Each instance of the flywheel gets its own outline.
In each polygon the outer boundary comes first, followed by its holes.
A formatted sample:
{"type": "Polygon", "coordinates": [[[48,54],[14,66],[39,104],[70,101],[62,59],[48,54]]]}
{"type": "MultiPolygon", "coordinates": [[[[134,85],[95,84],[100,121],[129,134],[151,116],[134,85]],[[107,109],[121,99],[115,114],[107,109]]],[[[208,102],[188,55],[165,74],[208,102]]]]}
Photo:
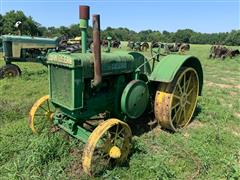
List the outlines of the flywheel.
{"type": "Polygon", "coordinates": [[[121,100],[121,108],[124,113],[129,117],[133,119],[135,119],[139,117],[143,114],[147,107],[149,100],[149,92],[148,87],[144,81],[138,80],[134,80],[130,82],[129,82],[127,86],[125,88],[122,95],[121,100]]]}

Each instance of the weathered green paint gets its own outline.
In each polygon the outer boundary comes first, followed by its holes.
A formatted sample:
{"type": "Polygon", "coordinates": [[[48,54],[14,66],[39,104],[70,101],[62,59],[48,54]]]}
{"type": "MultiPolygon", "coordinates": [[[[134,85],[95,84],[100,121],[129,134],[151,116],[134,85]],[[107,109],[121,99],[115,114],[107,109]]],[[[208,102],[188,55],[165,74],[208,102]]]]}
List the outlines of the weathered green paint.
{"type": "Polygon", "coordinates": [[[55,38],[54,39],[46,38],[35,37],[25,36],[5,35],[4,35],[0,37],[2,40],[3,56],[6,63],[7,64],[13,62],[34,62],[45,63],[46,60],[41,53],[31,54],[33,56],[29,57],[28,56],[26,52],[26,49],[46,49],[46,50],[50,49],[54,49],[57,47],[59,38],[55,38]]]}
{"type": "Polygon", "coordinates": [[[86,53],[87,51],[87,32],[88,24],[88,20],[82,19],[80,19],[81,36],[81,43],[82,53],[86,53]]]}
{"type": "Polygon", "coordinates": [[[143,81],[139,80],[131,80],[125,88],[122,95],[121,100],[121,110],[129,117],[133,119],[135,119],[139,117],[143,114],[147,107],[149,99],[149,92],[147,84],[143,81]]]}
{"type": "MultiPolygon", "coordinates": [[[[129,73],[134,72],[137,68],[139,66],[145,62],[146,60],[144,56],[141,54],[136,52],[116,51],[118,52],[106,53],[102,52],[102,75],[104,76],[125,73],[129,73]]],[[[93,73],[94,75],[93,68],[94,59],[92,53],[70,53],[61,52],[59,53],[53,52],[48,55],[48,64],[58,65],[71,68],[77,68],[82,67],[83,69],[83,77],[86,78],[93,78],[93,73]]],[[[142,73],[145,71],[149,73],[150,73],[150,66],[148,63],[140,69],[142,73]]]]}
{"type": "Polygon", "coordinates": [[[59,126],[72,135],[84,141],[85,141],[88,135],[82,128],[82,127],[73,134],[73,123],[77,124],[81,124],[92,117],[97,115],[100,113],[109,112],[111,117],[115,117],[123,119],[123,117],[136,118],[142,114],[150,103],[148,103],[149,99],[149,92],[155,92],[148,84],[154,81],[159,82],[171,82],[173,79],[177,71],[183,66],[190,66],[195,68],[199,75],[200,81],[200,85],[202,88],[202,68],[198,59],[192,56],[174,55],[170,55],[160,60],[161,61],[156,63],[152,73],[150,65],[142,54],[135,52],[115,51],[110,53],[102,52],[102,83],[95,90],[91,86],[91,82],[94,76],[93,65],[93,54],[89,53],[79,53],[53,52],[48,55],[49,79],[51,101],[57,106],[58,106],[61,114],[72,121],[61,122],[59,126]],[[138,82],[142,79],[140,86],[135,87],[133,82],[138,82]]]}
{"type": "Polygon", "coordinates": [[[74,137],[80,139],[82,142],[86,143],[91,133],[91,132],[86,130],[82,127],[76,124],[76,122],[70,119],[64,119],[60,121],[62,122],[61,123],[57,122],[54,122],[60,127],[74,137]]]}
{"type": "MultiPolygon", "coordinates": [[[[102,71],[103,81],[99,89],[93,90],[90,85],[94,75],[93,68],[93,54],[89,53],[59,53],[53,52],[48,55],[49,74],[50,86],[50,96],[53,103],[61,107],[62,112],[70,117],[79,121],[82,121],[101,112],[109,111],[116,117],[120,117],[122,115],[121,111],[120,102],[122,92],[129,80],[133,79],[136,69],[146,61],[144,56],[138,53],[132,52],[133,53],[125,52],[102,53],[102,71]]],[[[138,70],[142,73],[144,73],[146,69],[150,70],[148,62],[147,64],[138,70]]]]}
{"type": "Polygon", "coordinates": [[[56,45],[57,43],[57,39],[58,39],[57,37],[52,39],[50,38],[33,37],[31,36],[24,36],[8,35],[2,35],[2,40],[3,42],[8,41],[15,42],[28,43],[32,43],[52,45],[56,45]]]}
{"type": "Polygon", "coordinates": [[[150,75],[149,78],[150,81],[165,82],[171,82],[178,71],[182,66],[189,66],[194,68],[197,72],[199,77],[200,85],[200,93],[201,95],[203,80],[203,72],[202,67],[200,62],[196,57],[187,55],[168,55],[161,59],[159,63],[158,61],[153,71],[150,75]]]}

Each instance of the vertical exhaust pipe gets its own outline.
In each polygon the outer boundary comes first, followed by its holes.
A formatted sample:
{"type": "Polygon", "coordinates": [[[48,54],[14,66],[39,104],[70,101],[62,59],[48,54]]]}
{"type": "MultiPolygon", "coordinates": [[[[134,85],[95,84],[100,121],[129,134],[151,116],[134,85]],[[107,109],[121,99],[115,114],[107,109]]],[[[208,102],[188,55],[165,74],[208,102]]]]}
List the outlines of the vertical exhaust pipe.
{"type": "Polygon", "coordinates": [[[90,11],[89,10],[89,6],[80,6],[79,9],[80,21],[81,37],[81,45],[82,53],[86,53],[87,49],[87,33],[88,23],[90,11]]]}
{"type": "Polygon", "coordinates": [[[100,35],[100,15],[93,15],[93,46],[94,64],[94,79],[92,81],[92,87],[96,87],[97,86],[101,83],[102,79],[101,66],[101,52],[100,35]]]}

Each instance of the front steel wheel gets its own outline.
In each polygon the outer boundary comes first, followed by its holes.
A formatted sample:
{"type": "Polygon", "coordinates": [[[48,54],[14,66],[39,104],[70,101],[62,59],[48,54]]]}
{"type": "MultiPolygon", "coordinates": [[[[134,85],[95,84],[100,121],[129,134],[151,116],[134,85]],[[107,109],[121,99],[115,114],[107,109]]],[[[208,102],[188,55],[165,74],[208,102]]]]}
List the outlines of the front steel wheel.
{"type": "Polygon", "coordinates": [[[86,173],[91,176],[99,175],[105,170],[116,164],[122,164],[127,159],[129,152],[130,148],[130,144],[132,136],[131,130],[127,124],[117,119],[113,118],[105,121],[99,125],[95,129],[90,136],[86,145],[83,152],[83,163],[82,161],[83,168],[86,173]]]}
{"type": "Polygon", "coordinates": [[[171,83],[163,83],[159,86],[155,96],[154,109],[155,117],[163,128],[171,129],[171,130],[175,131],[179,128],[185,127],[190,121],[192,117],[196,107],[198,94],[199,94],[199,79],[196,70],[190,67],[184,67],[179,70],[174,79],[171,83]]]}
{"type": "Polygon", "coordinates": [[[45,127],[50,126],[50,125],[52,121],[55,110],[55,108],[52,104],[49,99],[49,95],[45,95],[47,96],[44,96],[35,102],[31,109],[29,113],[29,122],[28,120],[29,126],[34,133],[41,133],[45,127]]]}

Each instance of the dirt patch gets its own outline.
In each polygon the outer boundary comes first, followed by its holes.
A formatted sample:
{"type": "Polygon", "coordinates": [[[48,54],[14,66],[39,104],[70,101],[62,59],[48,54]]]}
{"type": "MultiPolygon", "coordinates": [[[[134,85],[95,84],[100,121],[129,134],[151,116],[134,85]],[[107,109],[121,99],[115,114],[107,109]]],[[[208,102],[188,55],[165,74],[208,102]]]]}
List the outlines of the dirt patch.
{"type": "Polygon", "coordinates": [[[71,149],[70,152],[70,157],[71,155],[74,159],[69,165],[66,169],[66,173],[73,178],[80,179],[81,177],[84,173],[82,166],[82,150],[76,149],[71,149]]]}
{"type": "Polygon", "coordinates": [[[233,83],[237,83],[237,80],[234,78],[220,78],[220,80],[221,80],[233,83]]]}
{"type": "Polygon", "coordinates": [[[235,96],[239,93],[231,91],[229,92],[230,96],[235,96]]]}
{"type": "Polygon", "coordinates": [[[194,128],[194,129],[203,127],[203,123],[197,120],[193,120],[188,126],[188,128],[194,128]]]}
{"type": "Polygon", "coordinates": [[[240,128],[235,126],[230,126],[232,127],[227,127],[226,130],[230,132],[235,136],[240,137],[240,128]]]}
{"type": "Polygon", "coordinates": [[[240,85],[236,85],[222,84],[216,83],[209,81],[205,81],[207,86],[212,87],[217,87],[215,86],[222,88],[235,88],[240,89],[240,85]]]}
{"type": "Polygon", "coordinates": [[[240,118],[240,113],[238,112],[234,113],[234,115],[239,118],[240,118]]]}

